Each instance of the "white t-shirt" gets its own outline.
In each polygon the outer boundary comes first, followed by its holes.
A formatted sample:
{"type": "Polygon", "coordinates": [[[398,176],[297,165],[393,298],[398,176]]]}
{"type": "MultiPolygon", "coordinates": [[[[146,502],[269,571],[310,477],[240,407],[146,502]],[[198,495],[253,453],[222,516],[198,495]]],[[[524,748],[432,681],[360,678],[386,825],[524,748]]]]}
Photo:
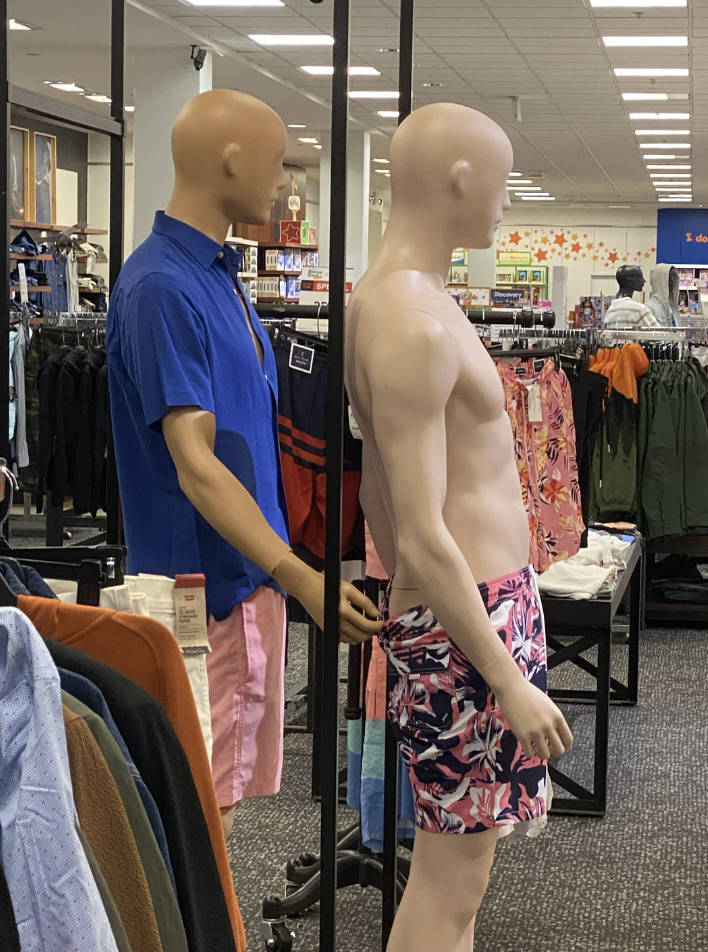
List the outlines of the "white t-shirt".
{"type": "Polygon", "coordinates": [[[613,300],[604,317],[603,327],[607,329],[622,329],[655,328],[661,326],[653,312],[647,306],[628,297],[621,297],[613,300]]]}

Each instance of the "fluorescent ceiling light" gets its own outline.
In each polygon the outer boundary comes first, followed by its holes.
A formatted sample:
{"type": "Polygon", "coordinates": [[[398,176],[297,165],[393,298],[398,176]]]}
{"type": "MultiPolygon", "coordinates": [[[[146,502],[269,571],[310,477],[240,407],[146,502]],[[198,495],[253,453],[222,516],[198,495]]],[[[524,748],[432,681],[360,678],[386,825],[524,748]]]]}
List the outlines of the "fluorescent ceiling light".
{"type": "Polygon", "coordinates": [[[687,0],[590,0],[590,6],[594,8],[629,8],[633,10],[656,8],[678,8],[687,6],[687,0]]]}
{"type": "Polygon", "coordinates": [[[101,103],[110,104],[112,100],[108,96],[100,94],[91,94],[84,97],[87,99],[97,103],[101,103]]]}
{"type": "Polygon", "coordinates": [[[548,197],[540,196],[522,196],[522,201],[555,201],[555,197],[546,196],[548,197]]]}
{"type": "Polygon", "coordinates": [[[307,125],[303,124],[288,124],[288,128],[297,129],[305,129],[307,125]]]}
{"type": "Polygon", "coordinates": [[[389,170],[383,169],[375,169],[374,171],[377,173],[386,175],[390,175],[390,174],[389,170]]]}
{"type": "Polygon", "coordinates": [[[349,91],[349,97],[353,99],[399,99],[400,93],[396,91],[364,90],[357,91],[349,91]]]}
{"type": "Polygon", "coordinates": [[[617,77],[642,77],[646,78],[659,77],[688,77],[690,73],[689,68],[635,68],[615,68],[614,72],[617,77]]]}
{"type": "Polygon", "coordinates": [[[388,119],[394,119],[399,117],[399,111],[395,110],[385,110],[383,111],[378,111],[378,115],[383,118],[388,119]]]}
{"type": "Polygon", "coordinates": [[[372,162],[380,164],[389,164],[389,159],[385,158],[374,158],[373,157],[372,162]]]}
{"type": "MultiPolygon", "coordinates": [[[[317,76],[331,76],[334,72],[334,66],[318,65],[311,66],[301,66],[300,69],[310,75],[317,76]]],[[[377,69],[371,66],[349,66],[349,75],[356,76],[378,76],[382,74],[377,69]]]]}
{"type": "Polygon", "coordinates": [[[187,0],[191,5],[199,7],[263,7],[281,7],[285,5],[283,0],[187,0]]]}
{"type": "Polygon", "coordinates": [[[15,31],[25,31],[38,30],[40,28],[25,21],[18,20],[13,18],[9,18],[8,23],[9,29],[15,31]]]}
{"type": "Polygon", "coordinates": [[[662,113],[640,112],[630,113],[630,120],[644,120],[651,121],[655,120],[666,121],[687,121],[691,118],[689,113],[662,113]]]}
{"type": "Polygon", "coordinates": [[[688,156],[679,156],[671,154],[644,154],[643,158],[647,161],[652,160],[665,160],[686,159],[691,158],[688,156]]]}
{"type": "Polygon", "coordinates": [[[672,203],[681,202],[689,202],[693,201],[692,196],[682,197],[676,196],[674,197],[661,197],[657,200],[660,202],[674,202],[672,203]]]}
{"type": "Polygon", "coordinates": [[[45,84],[50,85],[50,87],[60,90],[60,91],[81,93],[85,91],[83,87],[77,85],[72,82],[67,83],[63,82],[57,82],[45,81],[45,84]]]}
{"type": "Polygon", "coordinates": [[[325,34],[249,34],[249,39],[260,45],[265,47],[306,46],[331,46],[335,43],[333,37],[325,34]]]}
{"type": "Polygon", "coordinates": [[[667,173],[651,173],[650,176],[653,179],[668,179],[691,178],[691,172],[684,173],[672,172],[667,173]]]}
{"type": "Polygon", "coordinates": [[[609,205],[608,208],[613,209],[628,209],[634,207],[631,205],[609,205]]]}
{"type": "Polygon", "coordinates": [[[320,144],[316,144],[312,147],[317,150],[321,150],[322,149],[322,145],[320,144]]]}
{"type": "Polygon", "coordinates": [[[641,36],[604,36],[603,41],[606,47],[688,47],[688,36],[641,36]]]}
{"type": "Polygon", "coordinates": [[[689,93],[622,93],[624,101],[661,101],[663,102],[671,100],[689,100],[689,93]]]}
{"type": "Polygon", "coordinates": [[[660,186],[654,185],[656,192],[691,192],[693,188],[689,185],[683,187],[680,183],[664,183],[660,186]]]}
{"type": "Polygon", "coordinates": [[[514,185],[514,190],[520,193],[525,192],[542,192],[543,190],[542,186],[520,187],[518,188],[514,185]]]}
{"type": "Polygon", "coordinates": [[[691,148],[690,143],[673,143],[669,144],[655,143],[640,143],[640,149],[659,149],[666,150],[670,149],[675,150],[687,150],[691,148]]]}
{"type": "Polygon", "coordinates": [[[126,105],[125,107],[125,111],[128,112],[134,112],[135,110],[135,106],[133,105],[126,105]]]}
{"type": "Polygon", "coordinates": [[[692,168],[690,164],[679,165],[665,164],[650,164],[645,167],[649,170],[688,170],[692,168]]]}
{"type": "Polygon", "coordinates": [[[532,179],[512,179],[507,182],[507,185],[513,187],[519,186],[532,185],[532,179]]]}
{"type": "Polygon", "coordinates": [[[522,177],[523,173],[518,171],[511,171],[509,174],[509,178],[518,178],[522,177]]]}
{"type": "Polygon", "coordinates": [[[315,137],[299,137],[298,141],[305,144],[318,144],[320,140],[315,137]]]}
{"type": "Polygon", "coordinates": [[[636,136],[683,136],[691,134],[690,130],[684,130],[658,129],[654,130],[648,129],[638,129],[634,131],[636,136]]]}

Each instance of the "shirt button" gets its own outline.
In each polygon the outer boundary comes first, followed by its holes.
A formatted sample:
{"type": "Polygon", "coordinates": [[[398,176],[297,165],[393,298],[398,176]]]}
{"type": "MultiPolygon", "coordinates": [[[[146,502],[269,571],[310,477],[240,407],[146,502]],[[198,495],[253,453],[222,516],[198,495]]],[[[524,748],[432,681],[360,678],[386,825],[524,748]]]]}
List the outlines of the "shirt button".
{"type": "Polygon", "coordinates": [[[217,256],[220,260],[221,259],[225,256],[224,255],[223,251],[220,251],[217,256]]]}

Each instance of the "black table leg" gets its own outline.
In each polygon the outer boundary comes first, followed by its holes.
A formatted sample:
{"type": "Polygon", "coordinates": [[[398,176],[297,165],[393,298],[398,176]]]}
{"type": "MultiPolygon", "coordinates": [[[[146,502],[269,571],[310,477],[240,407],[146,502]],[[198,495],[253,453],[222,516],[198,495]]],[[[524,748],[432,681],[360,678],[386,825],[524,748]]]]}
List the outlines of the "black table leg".
{"type": "Polygon", "coordinates": [[[639,660],[639,639],[644,626],[645,582],[645,557],[642,553],[642,557],[634,573],[631,581],[630,596],[630,610],[628,660],[627,700],[629,704],[636,705],[638,700],[639,660]]]}
{"type": "Polygon", "coordinates": [[[611,652],[612,632],[610,627],[598,643],[598,662],[595,743],[594,783],[593,797],[603,816],[606,810],[609,736],[611,652]]]}

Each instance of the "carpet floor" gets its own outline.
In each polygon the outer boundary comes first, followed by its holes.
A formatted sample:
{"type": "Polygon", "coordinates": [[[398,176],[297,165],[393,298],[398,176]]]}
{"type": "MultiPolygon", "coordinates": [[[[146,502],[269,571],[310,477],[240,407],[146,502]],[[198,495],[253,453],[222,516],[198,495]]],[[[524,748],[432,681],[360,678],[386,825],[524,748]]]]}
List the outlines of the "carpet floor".
{"type": "MultiPolygon", "coordinates": [[[[708,949],[708,822],[704,796],[708,786],[708,682],[705,675],[708,640],[707,631],[653,629],[642,635],[640,663],[640,703],[635,709],[613,708],[611,717],[609,803],[606,819],[551,818],[547,832],[539,841],[506,841],[500,846],[477,928],[476,952],[694,952],[708,949]]],[[[261,900],[271,894],[284,894],[284,863],[304,851],[319,852],[319,805],[310,798],[311,740],[307,734],[286,736],[283,787],[279,797],[249,801],[241,806],[229,845],[233,873],[249,937],[249,952],[266,949],[259,930],[261,900]]],[[[325,952],[379,952],[381,894],[354,887],[339,892],[337,946],[325,952]]],[[[591,778],[593,714],[568,706],[565,711],[575,735],[576,749],[563,760],[563,770],[584,784],[591,778]]],[[[299,952],[318,951],[318,920],[316,908],[295,923],[299,952]]],[[[290,681],[302,675],[306,629],[292,625],[290,681]]],[[[553,672],[555,686],[582,684],[583,673],[553,672]]],[[[613,664],[620,675],[627,653],[621,646],[613,650],[613,664]]],[[[342,808],[340,828],[356,817],[342,808]]]]}

